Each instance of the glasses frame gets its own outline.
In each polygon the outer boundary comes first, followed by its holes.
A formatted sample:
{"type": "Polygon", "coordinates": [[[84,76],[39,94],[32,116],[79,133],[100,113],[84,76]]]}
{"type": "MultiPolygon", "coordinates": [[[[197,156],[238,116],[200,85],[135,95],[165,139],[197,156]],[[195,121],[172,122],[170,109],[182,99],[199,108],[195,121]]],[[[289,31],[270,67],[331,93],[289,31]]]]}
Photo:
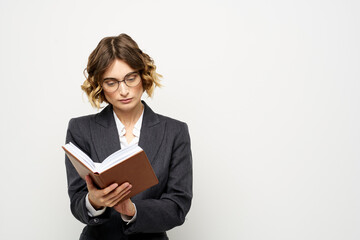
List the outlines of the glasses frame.
{"type": "Polygon", "coordinates": [[[124,76],[123,80],[120,80],[120,81],[114,78],[107,78],[103,79],[101,85],[103,90],[107,92],[112,93],[118,90],[121,82],[124,82],[125,85],[130,88],[138,86],[142,81],[141,79],[140,72],[141,71],[133,71],[128,73],[124,76]],[[139,76],[136,77],[140,77],[140,79],[139,83],[134,86],[129,86],[126,81],[127,77],[133,74],[135,73],[139,76]],[[117,83],[117,88],[113,91],[107,91],[105,90],[103,85],[106,80],[110,80],[118,82],[117,83]]]}

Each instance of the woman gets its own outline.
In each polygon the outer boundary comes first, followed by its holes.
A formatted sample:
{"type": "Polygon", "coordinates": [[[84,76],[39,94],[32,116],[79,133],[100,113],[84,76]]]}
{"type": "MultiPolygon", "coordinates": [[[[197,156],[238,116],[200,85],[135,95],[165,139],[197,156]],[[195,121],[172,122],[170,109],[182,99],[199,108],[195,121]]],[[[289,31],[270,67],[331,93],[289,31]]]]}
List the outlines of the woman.
{"type": "Polygon", "coordinates": [[[78,146],[95,162],[101,162],[112,153],[133,144],[138,144],[146,153],[159,181],[157,185],[143,192],[136,195],[130,199],[126,197],[132,186],[127,182],[119,186],[115,183],[103,189],[97,189],[89,177],[84,181],[78,174],[67,157],[65,161],[67,170],[68,190],[73,215],[86,225],[79,239],[168,239],[166,231],[183,223],[190,208],[192,196],[192,159],[190,147],[190,139],[187,126],[185,123],[154,113],[141,98],[145,90],[150,97],[155,87],[159,85],[159,75],[152,59],[145,53],[141,51],[135,41],[125,33],[115,37],[107,37],[101,40],[89,57],[86,70],[87,77],[82,87],[94,107],[100,108],[100,104],[104,101],[108,104],[100,113],[71,119],[67,129],[66,143],[71,142],[78,146]]]}

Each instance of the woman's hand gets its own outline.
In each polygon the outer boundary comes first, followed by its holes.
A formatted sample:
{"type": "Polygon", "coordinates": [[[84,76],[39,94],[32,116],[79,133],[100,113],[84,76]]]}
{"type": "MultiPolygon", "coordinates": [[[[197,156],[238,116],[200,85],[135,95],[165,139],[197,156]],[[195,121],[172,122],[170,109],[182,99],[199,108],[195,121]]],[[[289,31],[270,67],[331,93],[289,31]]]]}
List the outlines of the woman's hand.
{"type": "Polygon", "coordinates": [[[132,186],[128,183],[126,182],[119,186],[118,185],[117,183],[112,184],[109,186],[103,189],[97,189],[94,185],[90,177],[87,175],[85,178],[89,194],[88,196],[91,204],[96,210],[100,209],[103,207],[113,207],[117,204],[125,197],[130,193],[130,190],[132,186]]]}
{"type": "Polygon", "coordinates": [[[113,207],[115,210],[124,215],[126,215],[132,217],[135,215],[135,209],[134,205],[130,199],[129,198],[119,203],[113,207]]]}

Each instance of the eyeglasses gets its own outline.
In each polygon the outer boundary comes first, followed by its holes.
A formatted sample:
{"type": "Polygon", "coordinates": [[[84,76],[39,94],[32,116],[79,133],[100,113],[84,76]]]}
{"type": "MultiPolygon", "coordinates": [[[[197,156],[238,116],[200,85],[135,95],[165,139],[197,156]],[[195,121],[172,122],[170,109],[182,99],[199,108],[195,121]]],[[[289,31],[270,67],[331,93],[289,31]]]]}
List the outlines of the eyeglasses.
{"type": "Polygon", "coordinates": [[[126,86],[130,87],[134,87],[138,85],[141,81],[141,78],[138,71],[134,71],[136,72],[131,72],[127,74],[126,75],[122,81],[119,81],[113,78],[105,78],[102,83],[102,87],[104,91],[111,93],[116,91],[118,89],[121,82],[124,82],[126,86]]]}

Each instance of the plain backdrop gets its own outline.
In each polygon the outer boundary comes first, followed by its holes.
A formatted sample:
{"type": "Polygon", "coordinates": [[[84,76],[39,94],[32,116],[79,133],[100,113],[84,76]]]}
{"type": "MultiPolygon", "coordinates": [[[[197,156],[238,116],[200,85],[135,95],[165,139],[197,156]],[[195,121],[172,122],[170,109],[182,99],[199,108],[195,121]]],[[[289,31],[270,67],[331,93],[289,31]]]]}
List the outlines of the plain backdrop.
{"type": "Polygon", "coordinates": [[[79,87],[84,80],[83,72],[89,55],[103,37],[127,33],[153,58],[163,78],[163,88],[156,89],[153,99],[143,97],[155,112],[188,122],[192,142],[194,177],[194,195],[192,207],[184,224],[168,232],[171,239],[214,239],[275,240],[360,239],[360,147],[360,2],[355,0],[249,1],[186,1],[84,1],[20,1],[0,0],[0,82],[1,98],[0,138],[1,144],[0,239],[78,239],[83,226],[71,215],[67,193],[63,149],[68,121],[73,117],[96,113],[79,87]]]}

